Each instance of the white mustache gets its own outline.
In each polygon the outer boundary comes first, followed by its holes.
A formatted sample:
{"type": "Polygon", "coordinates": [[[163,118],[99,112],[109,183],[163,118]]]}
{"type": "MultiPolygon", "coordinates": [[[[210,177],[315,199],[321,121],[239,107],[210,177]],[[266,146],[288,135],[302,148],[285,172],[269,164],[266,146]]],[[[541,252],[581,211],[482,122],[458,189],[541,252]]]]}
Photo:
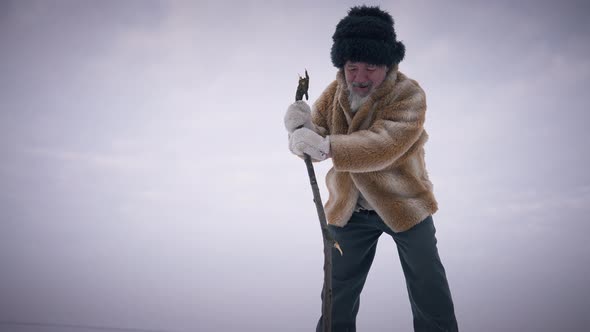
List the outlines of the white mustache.
{"type": "Polygon", "coordinates": [[[352,82],[352,86],[355,87],[365,88],[370,86],[370,82],[352,82]]]}

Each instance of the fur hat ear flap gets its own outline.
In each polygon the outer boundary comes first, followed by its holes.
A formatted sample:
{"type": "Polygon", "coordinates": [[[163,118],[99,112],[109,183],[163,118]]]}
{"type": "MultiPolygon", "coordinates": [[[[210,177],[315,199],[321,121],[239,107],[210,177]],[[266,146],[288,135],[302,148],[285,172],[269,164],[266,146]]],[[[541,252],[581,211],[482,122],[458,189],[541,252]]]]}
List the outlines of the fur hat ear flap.
{"type": "Polygon", "coordinates": [[[331,51],[331,58],[335,67],[342,68],[347,61],[364,62],[377,65],[384,65],[391,66],[397,64],[402,61],[405,55],[405,45],[401,42],[396,40],[396,35],[394,29],[394,21],[391,15],[377,7],[368,7],[363,5],[351,8],[348,13],[337,25],[336,30],[333,36],[333,43],[331,51]]]}

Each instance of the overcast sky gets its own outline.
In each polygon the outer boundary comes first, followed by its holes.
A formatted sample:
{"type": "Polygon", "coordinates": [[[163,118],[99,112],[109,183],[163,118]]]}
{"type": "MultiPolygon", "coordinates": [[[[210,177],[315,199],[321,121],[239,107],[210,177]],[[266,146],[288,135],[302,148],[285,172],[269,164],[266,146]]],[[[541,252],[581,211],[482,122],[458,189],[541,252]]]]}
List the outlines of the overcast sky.
{"type": "MultiPolygon", "coordinates": [[[[4,0],[0,2],[0,288],[0,332],[97,331],[90,326],[167,331],[312,331],[320,314],[323,255],[320,230],[304,163],[288,151],[282,116],[294,97],[298,76],[307,68],[311,77],[310,103],[336,76],[329,54],[335,26],[355,1],[30,1],[4,0]]],[[[586,331],[590,325],[590,244],[590,191],[589,158],[590,6],[584,1],[408,1],[376,2],[393,15],[397,34],[408,50],[399,70],[422,84],[428,102],[426,161],[440,209],[434,216],[441,257],[446,268],[462,332],[586,331]]],[[[413,320],[394,240],[383,235],[363,294],[358,321],[358,331],[410,331],[413,320]]],[[[328,161],[316,165],[324,202],[327,198],[323,177],[332,164],[328,161]]]]}

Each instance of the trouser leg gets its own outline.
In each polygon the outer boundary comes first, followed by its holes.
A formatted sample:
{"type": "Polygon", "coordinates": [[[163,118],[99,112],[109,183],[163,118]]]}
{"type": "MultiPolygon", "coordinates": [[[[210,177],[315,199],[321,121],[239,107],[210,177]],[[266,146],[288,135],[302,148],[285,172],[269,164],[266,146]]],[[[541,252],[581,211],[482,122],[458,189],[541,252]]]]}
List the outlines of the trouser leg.
{"type": "Polygon", "coordinates": [[[414,331],[419,332],[432,332],[437,331],[454,332],[458,331],[451,294],[447,280],[445,270],[439,256],[436,244],[435,229],[431,215],[423,221],[409,230],[401,233],[390,232],[397,245],[400,259],[405,277],[414,319],[414,331]]]}
{"type": "MultiPolygon", "coordinates": [[[[330,230],[340,245],[343,251],[342,257],[336,249],[332,249],[332,332],[356,332],[356,318],[360,303],[360,295],[375,255],[378,239],[383,231],[369,223],[365,215],[355,213],[344,228],[329,226],[330,230]]],[[[322,332],[323,315],[319,320],[316,327],[317,332],[322,332]]]]}

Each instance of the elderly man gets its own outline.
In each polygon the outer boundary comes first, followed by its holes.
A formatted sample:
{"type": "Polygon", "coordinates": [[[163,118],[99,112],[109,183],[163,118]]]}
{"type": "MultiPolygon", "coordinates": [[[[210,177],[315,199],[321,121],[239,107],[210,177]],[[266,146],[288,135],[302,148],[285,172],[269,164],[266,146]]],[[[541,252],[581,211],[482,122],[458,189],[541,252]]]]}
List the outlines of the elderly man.
{"type": "MultiPolygon", "coordinates": [[[[347,16],[339,22],[334,33],[331,54],[332,62],[339,70],[335,81],[330,84],[315,103],[313,113],[305,102],[299,101],[289,106],[285,118],[285,125],[289,133],[289,148],[295,154],[301,156],[307,154],[316,162],[331,158],[333,165],[325,178],[330,197],[324,206],[330,230],[344,251],[343,257],[333,249],[333,332],[356,331],[356,318],[359,308],[359,298],[375,254],[378,239],[385,232],[395,240],[404,274],[412,311],[414,331],[458,331],[453,304],[444,268],[438,253],[432,214],[437,211],[437,204],[425,166],[424,147],[428,137],[424,129],[426,106],[425,95],[419,84],[398,70],[398,65],[405,56],[405,46],[397,40],[391,15],[377,7],[360,6],[351,8],[347,16]]],[[[317,331],[322,331],[322,317],[317,325],[317,331]]]]}

